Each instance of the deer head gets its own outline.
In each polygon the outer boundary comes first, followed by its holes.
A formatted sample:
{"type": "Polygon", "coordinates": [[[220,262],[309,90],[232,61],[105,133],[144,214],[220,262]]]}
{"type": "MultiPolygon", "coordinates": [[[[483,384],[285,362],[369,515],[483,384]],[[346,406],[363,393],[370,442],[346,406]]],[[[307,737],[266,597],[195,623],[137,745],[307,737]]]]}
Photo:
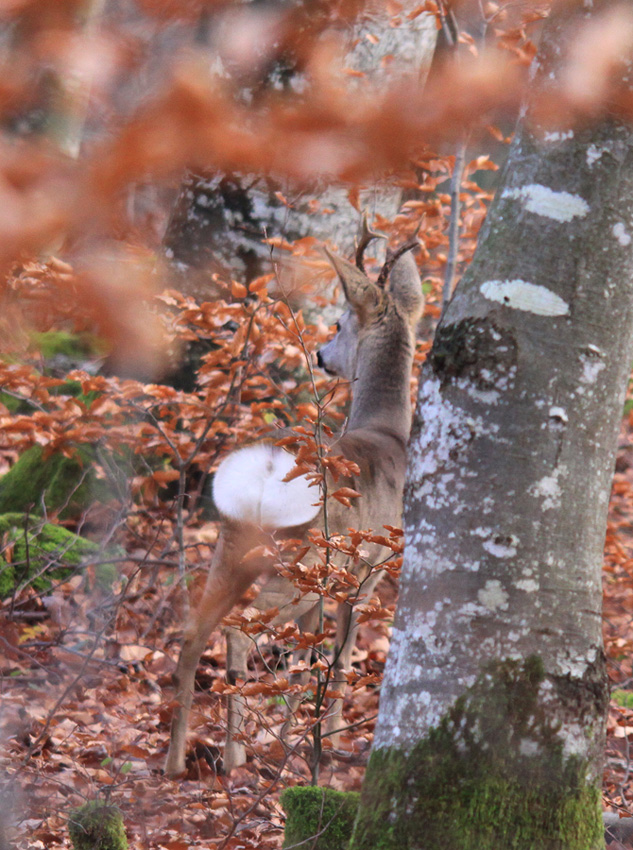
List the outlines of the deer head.
{"type": "Polygon", "coordinates": [[[336,324],[337,334],[317,354],[318,365],[331,375],[337,375],[351,381],[358,379],[359,358],[375,353],[378,347],[401,328],[402,335],[407,338],[413,333],[424,308],[424,297],[416,264],[410,252],[417,244],[417,234],[393,252],[389,253],[376,281],[371,281],[363,269],[362,252],[371,239],[379,235],[368,230],[365,223],[356,258],[356,265],[327,251],[327,255],[340,280],[348,307],[336,324]]]}

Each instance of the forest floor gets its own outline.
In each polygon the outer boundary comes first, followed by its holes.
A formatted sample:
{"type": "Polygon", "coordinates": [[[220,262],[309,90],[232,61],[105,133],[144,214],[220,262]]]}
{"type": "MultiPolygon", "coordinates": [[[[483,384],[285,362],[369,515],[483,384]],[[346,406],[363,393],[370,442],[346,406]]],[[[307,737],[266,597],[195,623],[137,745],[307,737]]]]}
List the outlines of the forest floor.
{"type": "MultiPolygon", "coordinates": [[[[633,431],[630,412],[622,424],[613,486],[609,508],[609,518],[603,565],[603,585],[604,591],[603,628],[609,673],[612,683],[612,698],[607,725],[607,749],[603,792],[605,807],[626,817],[633,814],[633,563],[633,431]]],[[[632,841],[624,845],[613,844],[614,850],[622,846],[633,846],[632,841]]]]}
{"type": "MultiPolygon", "coordinates": [[[[190,760],[186,777],[172,781],[161,774],[169,735],[171,680],[178,648],[181,600],[171,566],[143,565],[143,552],[129,551],[127,585],[115,600],[83,574],[64,583],[52,595],[4,601],[0,626],[0,646],[10,650],[2,663],[0,725],[4,743],[0,753],[0,817],[14,821],[9,834],[15,850],[70,847],[66,823],[71,810],[94,797],[113,801],[122,811],[131,847],[172,850],[190,848],[280,848],[285,820],[278,796],[286,785],[308,783],[313,772],[310,710],[302,709],[295,729],[282,737],[283,701],[269,689],[274,667],[278,678],[287,677],[287,660],[275,643],[261,635],[252,665],[249,698],[252,714],[247,727],[248,760],[245,766],[223,776],[221,756],[225,729],[222,690],[225,668],[225,643],[220,633],[213,636],[203,657],[190,739],[190,760]]],[[[610,676],[617,691],[609,713],[604,806],[628,816],[633,809],[633,428],[625,421],[621,435],[604,558],[604,629],[610,676]]],[[[356,681],[346,700],[345,721],[348,726],[337,749],[324,747],[318,783],[342,790],[359,790],[371,745],[382,672],[388,648],[388,619],[398,596],[395,580],[387,577],[378,589],[384,619],[363,622],[354,658],[356,681]]],[[[214,548],[216,529],[213,523],[186,532],[201,564],[214,548]]]]}

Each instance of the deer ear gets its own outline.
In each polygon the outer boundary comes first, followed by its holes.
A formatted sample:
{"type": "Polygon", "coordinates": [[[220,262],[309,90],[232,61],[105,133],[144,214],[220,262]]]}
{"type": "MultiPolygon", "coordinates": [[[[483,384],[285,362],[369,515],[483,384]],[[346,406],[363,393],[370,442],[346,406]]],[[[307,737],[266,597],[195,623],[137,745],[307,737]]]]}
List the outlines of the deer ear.
{"type": "Polygon", "coordinates": [[[325,247],[325,252],[331,264],[337,273],[342,285],[346,299],[350,306],[362,317],[375,310],[381,305],[383,298],[382,290],[367,277],[363,272],[350,262],[332,253],[325,247]]]}
{"type": "Polygon", "coordinates": [[[425,302],[422,285],[416,262],[410,250],[399,258],[393,267],[389,276],[388,289],[391,296],[397,304],[401,306],[413,325],[417,323],[423,313],[425,302]]]}

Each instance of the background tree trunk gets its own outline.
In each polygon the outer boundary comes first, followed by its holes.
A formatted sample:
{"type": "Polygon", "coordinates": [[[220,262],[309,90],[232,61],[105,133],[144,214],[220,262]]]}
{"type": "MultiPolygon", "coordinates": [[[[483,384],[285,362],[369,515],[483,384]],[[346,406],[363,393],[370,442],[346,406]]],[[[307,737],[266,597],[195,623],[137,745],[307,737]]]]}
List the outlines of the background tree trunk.
{"type": "MultiPolygon", "coordinates": [[[[608,693],[601,633],[601,560],[618,428],[633,351],[633,132],[630,126],[606,119],[588,128],[551,133],[531,123],[529,114],[517,133],[474,260],[446,312],[421,378],[405,497],[406,550],[398,611],[381,696],[380,713],[352,848],[588,850],[604,846],[599,806],[604,724],[608,693]]],[[[609,3],[563,3],[547,25],[536,66],[535,91],[544,90],[563,73],[565,49],[580,27],[598,19],[609,3]]]]}
{"type": "MultiPolygon", "coordinates": [[[[248,280],[262,273],[270,255],[270,247],[262,241],[266,235],[292,240],[308,236],[334,242],[342,253],[351,254],[360,219],[358,210],[349,200],[348,187],[320,184],[309,187],[294,187],[274,176],[210,173],[205,175],[191,174],[184,178],[164,239],[165,251],[187,292],[208,291],[210,273],[227,270],[248,280]],[[289,201],[285,205],[278,195],[279,191],[289,201]]],[[[431,62],[437,35],[435,16],[423,13],[409,20],[408,15],[419,4],[407,2],[398,18],[381,3],[369,3],[357,24],[344,33],[345,41],[353,47],[341,63],[353,74],[347,77],[341,72],[341,83],[356,87],[366,96],[368,88],[378,91],[390,80],[414,73],[419,74],[422,85],[431,62]]],[[[243,81],[248,99],[256,99],[258,90],[267,87],[300,91],[306,83],[305,74],[295,64],[292,56],[280,55],[266,71],[267,76],[243,81]]],[[[251,6],[245,10],[233,10],[229,21],[220,14],[211,19],[208,36],[209,50],[224,73],[231,73],[230,63],[224,58],[224,32],[236,25],[253,25],[262,14],[262,9],[251,6]]],[[[394,217],[399,207],[401,191],[397,184],[383,181],[361,191],[360,205],[389,219],[394,217]]],[[[271,19],[285,11],[272,2],[263,13],[271,19]]]]}

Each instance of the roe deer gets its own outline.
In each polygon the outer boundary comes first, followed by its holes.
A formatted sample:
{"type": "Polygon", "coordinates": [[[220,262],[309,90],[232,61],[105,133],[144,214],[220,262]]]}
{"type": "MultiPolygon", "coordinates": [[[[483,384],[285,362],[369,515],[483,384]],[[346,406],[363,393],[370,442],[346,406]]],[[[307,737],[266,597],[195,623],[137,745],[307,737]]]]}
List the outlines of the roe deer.
{"type": "MultiPolygon", "coordinates": [[[[341,281],[348,307],[337,324],[338,333],[318,354],[318,364],[329,373],[351,381],[352,401],[346,428],[329,446],[330,454],[356,462],[361,473],[335,486],[351,486],[362,494],[348,508],[333,500],[327,507],[329,533],[345,533],[349,527],[381,533],[384,525],[400,525],[407,445],[411,424],[410,377],[415,343],[415,330],[424,306],[421,282],[411,250],[417,243],[416,236],[389,255],[375,283],[363,272],[363,250],[374,235],[365,226],[354,264],[327,253],[341,281]]],[[[275,573],[271,556],[253,556],[252,549],[267,541],[275,529],[287,537],[304,537],[310,526],[323,526],[323,510],[318,504],[319,491],[302,476],[285,483],[283,479],[294,466],[294,455],[281,448],[262,443],[235,451],[221,463],[214,480],[214,498],[223,521],[202,597],[185,628],[176,674],[176,703],[165,770],[170,776],[184,772],[187,724],[192,702],[196,667],[211,632],[260,574],[271,574],[251,606],[261,610],[278,607],[275,625],[294,619],[305,621],[316,610],[317,594],[301,595],[289,580],[275,573]]],[[[330,686],[342,689],[358,629],[353,607],[345,602],[338,606],[334,670],[330,686]]],[[[244,719],[244,704],[238,695],[228,699],[228,729],[224,760],[226,773],[246,760],[244,744],[236,738],[244,719]]],[[[390,553],[385,547],[369,542],[359,563],[350,566],[362,583],[363,593],[369,597],[382,575],[379,566],[390,553]]],[[[253,639],[235,628],[227,628],[227,676],[247,678],[247,658],[253,639]]],[[[337,699],[327,710],[328,734],[335,739],[343,701],[337,699]]]]}

